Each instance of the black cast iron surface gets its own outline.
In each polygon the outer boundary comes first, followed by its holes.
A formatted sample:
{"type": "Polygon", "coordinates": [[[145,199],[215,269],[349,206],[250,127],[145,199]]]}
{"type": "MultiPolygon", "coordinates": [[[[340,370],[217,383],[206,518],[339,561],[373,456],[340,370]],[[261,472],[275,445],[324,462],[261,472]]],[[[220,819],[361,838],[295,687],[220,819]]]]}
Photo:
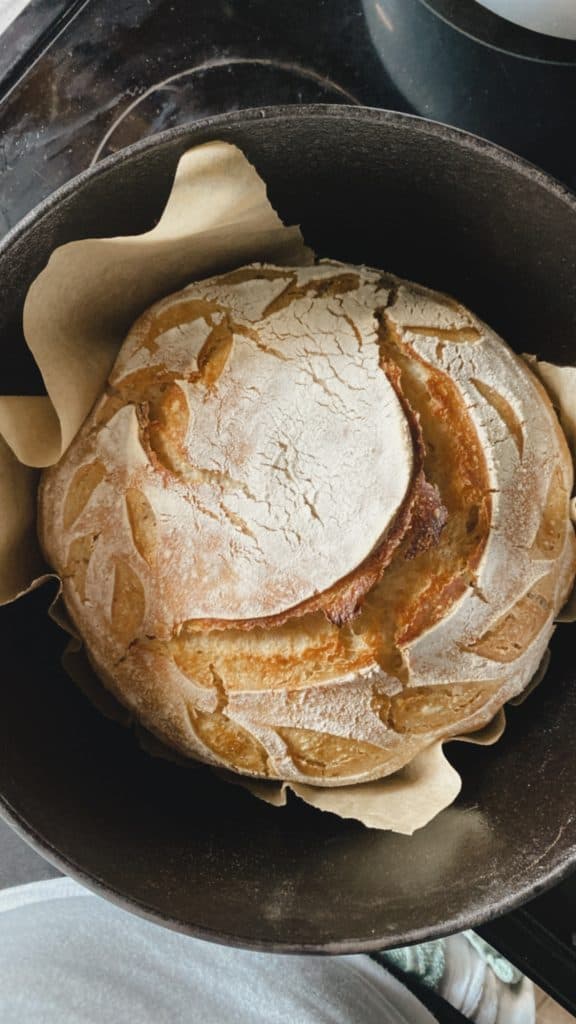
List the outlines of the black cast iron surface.
{"type": "MultiPolygon", "coordinates": [[[[490,751],[456,744],[449,751],[464,778],[463,792],[457,803],[412,838],[373,832],[294,803],[285,811],[266,807],[198,765],[185,770],[145,755],[125,729],[99,716],[58,667],[61,633],[44,617],[48,596],[43,590],[0,612],[7,685],[0,727],[2,801],[10,818],[58,865],[122,903],[172,926],[209,938],[261,948],[337,951],[375,948],[454,931],[501,913],[566,874],[576,852],[576,816],[573,810],[576,697],[570,661],[571,629],[557,633],[549,679],[523,707],[511,711],[506,738],[490,751]]],[[[0,253],[0,274],[5,285],[0,300],[1,373],[17,390],[22,377],[19,307],[27,286],[54,246],[74,237],[141,230],[155,221],[166,198],[177,155],[192,143],[218,137],[239,143],[268,182],[272,200],[287,221],[301,220],[306,237],[321,254],[395,267],[399,273],[456,292],[518,347],[562,360],[575,327],[576,201],[537,171],[482,143],[438,126],[377,111],[313,108],[299,112],[258,110],[181,131],[122,156],[58,194],[7,239],[0,253]]]]}

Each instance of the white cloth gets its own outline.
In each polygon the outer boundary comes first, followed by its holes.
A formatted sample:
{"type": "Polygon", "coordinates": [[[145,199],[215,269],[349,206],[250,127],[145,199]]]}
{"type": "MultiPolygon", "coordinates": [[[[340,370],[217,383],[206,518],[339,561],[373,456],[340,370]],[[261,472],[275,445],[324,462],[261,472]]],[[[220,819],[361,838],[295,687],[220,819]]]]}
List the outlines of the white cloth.
{"type": "Polygon", "coordinates": [[[422,1004],[382,966],[362,955],[333,958],[271,955],[232,949],[178,935],[125,912],[91,894],[67,878],[13,888],[0,893],[0,1024],[225,1024],[434,1024],[434,1018],[422,1004]]]}
{"type": "Polygon", "coordinates": [[[22,11],[30,0],[0,0],[0,35],[22,11]]]}

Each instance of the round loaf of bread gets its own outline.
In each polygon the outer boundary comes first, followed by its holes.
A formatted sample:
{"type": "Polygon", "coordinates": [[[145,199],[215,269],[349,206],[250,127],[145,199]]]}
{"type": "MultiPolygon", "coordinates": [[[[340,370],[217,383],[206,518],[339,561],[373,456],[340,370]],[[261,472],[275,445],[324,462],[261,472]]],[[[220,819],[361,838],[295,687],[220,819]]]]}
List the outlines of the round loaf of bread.
{"type": "Polygon", "coordinates": [[[258,264],[195,284],[155,304],[132,326],[111,373],[107,388],[62,460],[43,474],[39,500],[39,533],[46,557],[61,577],[64,601],[99,677],[144,726],[182,754],[250,776],[336,786],[374,779],[398,770],[430,743],[478,729],[529,682],[546,650],[555,617],[573,584],[576,554],[568,507],[573,483],[570,454],[547,395],[526,365],[481,321],[448,297],[367,268],[325,262],[299,270],[258,264]]]}

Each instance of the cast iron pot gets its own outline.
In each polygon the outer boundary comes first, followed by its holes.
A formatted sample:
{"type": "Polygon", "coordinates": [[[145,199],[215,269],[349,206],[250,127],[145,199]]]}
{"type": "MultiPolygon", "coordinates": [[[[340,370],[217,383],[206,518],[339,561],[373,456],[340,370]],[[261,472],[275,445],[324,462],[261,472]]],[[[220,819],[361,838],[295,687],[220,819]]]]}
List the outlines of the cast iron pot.
{"type": "MultiPolygon", "coordinates": [[[[576,766],[576,693],[572,626],[558,629],[546,682],[519,708],[510,710],[506,736],[491,749],[453,743],[447,750],[463,776],[463,791],[455,804],[412,838],[376,832],[293,802],[285,809],[272,809],[198,764],[185,768],[146,755],[130,732],[99,714],[62,671],[58,660],[64,637],[47,618],[48,587],[0,611],[2,674],[0,792],[5,817],[35,848],[64,871],[125,908],[182,931],[215,941],[274,951],[352,952],[393,946],[456,931],[504,912],[562,878],[576,860],[576,818],[573,795],[576,766]]],[[[321,106],[243,111],[168,132],[122,152],[66,185],[24,220],[0,246],[0,321],[2,390],[23,388],[31,380],[19,323],[26,289],[56,246],[78,237],[137,232],[151,227],[163,208],[179,154],[192,145],[212,139],[227,139],[241,146],[269,184],[270,197],[287,222],[301,222],[306,239],[322,255],[380,266],[458,296],[521,351],[535,352],[551,360],[570,362],[576,331],[576,198],[538,170],[483,141],[441,125],[385,111],[321,106]]]]}

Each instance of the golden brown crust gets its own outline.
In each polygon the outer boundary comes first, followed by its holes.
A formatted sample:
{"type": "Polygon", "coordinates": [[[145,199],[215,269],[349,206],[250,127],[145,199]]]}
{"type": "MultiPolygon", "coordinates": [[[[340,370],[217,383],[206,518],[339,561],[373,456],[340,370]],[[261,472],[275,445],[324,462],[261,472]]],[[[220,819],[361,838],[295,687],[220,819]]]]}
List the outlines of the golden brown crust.
{"type": "Polygon", "coordinates": [[[428,478],[442,496],[441,529],[436,544],[418,550],[410,538],[393,563],[381,588],[377,588],[368,604],[365,619],[360,623],[379,663],[384,660],[390,672],[394,663],[402,665],[402,649],[441,620],[448,610],[469,589],[488,540],[491,506],[491,486],[485,457],[479,437],[470,421],[465,402],[455,383],[444,373],[426,363],[402,337],[384,311],[380,318],[380,342],[383,359],[395,362],[401,377],[403,391],[418,414],[423,434],[428,441],[423,466],[428,478]],[[413,557],[413,564],[405,564],[413,557]]]}
{"type": "MultiPolygon", "coordinates": [[[[249,775],[335,786],[376,778],[397,770],[430,743],[484,726],[505,701],[525,687],[546,649],[555,616],[573,583],[576,547],[568,513],[573,474],[568,449],[546,394],[530,373],[485,326],[453,300],[362,268],[327,264],[315,269],[243,268],[159,304],[142,317],[131,333],[104,396],[63,461],[44,475],[40,491],[39,532],[48,559],[62,575],[66,606],[104,683],[156,735],[182,753],[249,775]],[[170,342],[184,322],[204,326],[195,367],[187,376],[215,394],[228,373],[232,340],[258,346],[257,321],[264,313],[281,328],[293,311],[303,319],[312,302],[335,313],[361,353],[367,337],[357,326],[357,309],[371,308],[379,358],[409,424],[413,458],[409,487],[381,541],[352,573],[280,615],[235,622],[171,615],[178,561],[170,526],[174,492],[198,495],[216,470],[191,466],[183,439],[192,427],[181,367],[169,363],[170,342]],[[244,289],[250,315],[233,317],[227,307],[229,289],[244,289]]],[[[201,564],[211,572],[210,550],[206,547],[201,564]]],[[[252,523],[239,517],[238,535],[252,523]]],[[[218,471],[223,495],[229,484],[218,471]]]]}

